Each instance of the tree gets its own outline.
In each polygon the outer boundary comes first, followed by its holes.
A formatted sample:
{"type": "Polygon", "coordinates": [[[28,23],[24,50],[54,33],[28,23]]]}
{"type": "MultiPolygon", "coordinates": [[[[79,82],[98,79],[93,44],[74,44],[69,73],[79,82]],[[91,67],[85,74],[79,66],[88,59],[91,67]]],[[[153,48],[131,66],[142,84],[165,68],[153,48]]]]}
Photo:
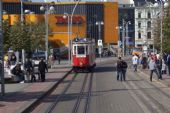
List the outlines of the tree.
{"type": "Polygon", "coordinates": [[[42,49],[40,46],[41,45],[43,45],[45,49],[45,43],[44,45],[45,41],[44,43],[45,35],[45,26],[44,21],[43,23],[31,24],[30,23],[31,30],[30,28],[31,32],[30,30],[31,45],[31,50],[32,52],[36,50],[37,49],[41,48],[42,49]]]}
{"type": "Polygon", "coordinates": [[[3,41],[4,45],[4,51],[8,51],[8,50],[10,47],[9,35],[10,33],[10,27],[9,20],[4,20],[2,26],[3,24],[3,31],[4,43],[3,41]]]}
{"type": "Polygon", "coordinates": [[[9,37],[10,47],[15,51],[21,51],[22,49],[26,49],[24,50],[29,51],[30,49],[30,41],[29,30],[29,26],[25,24],[17,23],[15,24],[14,25],[10,27],[10,32],[9,37]]]}
{"type": "Polygon", "coordinates": [[[170,5],[165,11],[165,13],[163,23],[163,42],[162,47],[163,45],[163,51],[168,52],[166,53],[170,53],[170,5]]]}
{"type": "MultiPolygon", "coordinates": [[[[163,37],[162,44],[162,48],[164,52],[170,53],[170,44],[169,46],[170,40],[170,6],[169,6],[165,9],[164,10],[164,14],[162,18],[163,18],[163,24],[162,31],[163,29],[162,34],[163,32],[162,37],[163,35],[162,39],[163,37]]],[[[157,50],[160,50],[161,46],[160,32],[161,28],[160,26],[161,18],[160,16],[156,21],[155,24],[153,32],[154,32],[154,45],[157,50]]],[[[170,0],[169,3],[170,5],[170,0]]]]}

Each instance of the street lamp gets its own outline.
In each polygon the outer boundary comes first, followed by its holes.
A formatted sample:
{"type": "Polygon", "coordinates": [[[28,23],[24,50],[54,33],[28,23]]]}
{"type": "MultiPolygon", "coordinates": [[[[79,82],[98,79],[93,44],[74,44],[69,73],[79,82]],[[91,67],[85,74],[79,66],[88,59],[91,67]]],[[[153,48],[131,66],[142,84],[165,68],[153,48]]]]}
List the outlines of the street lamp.
{"type": "Polygon", "coordinates": [[[45,48],[46,52],[45,57],[46,62],[48,63],[48,29],[49,31],[48,24],[48,17],[49,11],[54,11],[55,10],[53,6],[51,6],[49,7],[47,3],[46,6],[42,6],[41,5],[40,10],[45,12],[45,26],[46,28],[45,33],[46,31],[45,40],[45,48]]]}
{"type": "Polygon", "coordinates": [[[68,13],[64,13],[64,14],[63,18],[68,20],[68,61],[69,65],[71,62],[71,58],[70,54],[71,56],[70,51],[70,17],[68,13]]]}
{"type": "Polygon", "coordinates": [[[123,58],[125,55],[125,37],[129,36],[128,35],[128,25],[132,23],[129,21],[126,22],[123,18],[122,20],[122,31],[123,29],[122,34],[122,52],[123,56],[122,54],[123,58]],[[126,32],[126,33],[125,34],[125,32],[126,32]]]}
{"type": "MultiPolygon", "coordinates": [[[[128,32],[129,34],[129,29],[128,25],[132,24],[131,23],[130,21],[127,21],[125,27],[126,25],[126,37],[125,35],[126,39],[125,42],[128,42],[126,41],[129,37],[128,32]]],[[[127,54],[127,43],[125,43],[126,47],[125,45],[125,51],[127,54]]]]}
{"type": "Polygon", "coordinates": [[[24,17],[23,12],[24,14],[23,9],[23,1],[21,0],[20,1],[21,5],[20,3],[21,7],[20,6],[21,14],[21,24],[23,24],[24,20],[24,19],[23,15],[24,17]]]}
{"type": "MultiPolygon", "coordinates": [[[[78,5],[80,1],[81,0],[77,0],[77,1],[72,11],[70,19],[70,30],[68,31],[70,31],[69,35],[70,33],[70,37],[71,41],[70,39],[70,45],[71,47],[70,48],[72,53],[72,48],[71,50],[72,46],[72,33],[73,35],[72,30],[72,25],[73,21],[72,23],[74,13],[76,8],[78,5]]],[[[71,60],[72,62],[72,58],[71,56],[71,60]]]]}
{"type": "Polygon", "coordinates": [[[153,5],[156,7],[160,7],[161,18],[160,27],[161,28],[160,32],[161,46],[161,56],[162,54],[162,49],[163,35],[163,29],[162,31],[163,27],[163,19],[164,11],[164,7],[168,7],[168,5],[169,5],[167,1],[163,0],[160,0],[159,4],[157,0],[155,1],[157,2],[153,5]]]}
{"type": "Polygon", "coordinates": [[[120,29],[122,29],[122,26],[117,26],[116,28],[118,31],[118,40],[117,45],[118,57],[120,57],[120,53],[121,51],[120,47],[121,43],[120,34],[120,29]]]}
{"type": "Polygon", "coordinates": [[[101,32],[101,25],[104,25],[104,22],[102,21],[98,21],[97,20],[96,25],[98,25],[98,29],[99,37],[98,42],[99,50],[100,60],[101,58],[102,49],[102,45],[101,32]],[[101,42],[101,45],[99,45],[99,42],[101,42]]]}

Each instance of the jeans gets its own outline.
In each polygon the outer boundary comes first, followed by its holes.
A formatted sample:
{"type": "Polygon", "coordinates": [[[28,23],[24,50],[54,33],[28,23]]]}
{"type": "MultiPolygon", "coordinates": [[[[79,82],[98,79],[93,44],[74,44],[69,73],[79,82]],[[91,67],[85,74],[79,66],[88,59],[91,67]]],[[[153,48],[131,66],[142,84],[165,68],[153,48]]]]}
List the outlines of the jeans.
{"type": "Polygon", "coordinates": [[[119,80],[119,79],[122,75],[122,70],[117,70],[117,80],[119,80]]]}
{"type": "Polygon", "coordinates": [[[122,82],[122,78],[125,82],[126,78],[126,69],[122,69],[122,73],[121,80],[122,82]]]}
{"type": "Polygon", "coordinates": [[[133,64],[134,68],[134,72],[138,71],[137,70],[137,64],[133,64]]]}
{"type": "Polygon", "coordinates": [[[156,74],[158,79],[159,79],[159,75],[156,69],[152,70],[150,70],[150,81],[152,81],[152,78],[153,72],[156,74]]]}

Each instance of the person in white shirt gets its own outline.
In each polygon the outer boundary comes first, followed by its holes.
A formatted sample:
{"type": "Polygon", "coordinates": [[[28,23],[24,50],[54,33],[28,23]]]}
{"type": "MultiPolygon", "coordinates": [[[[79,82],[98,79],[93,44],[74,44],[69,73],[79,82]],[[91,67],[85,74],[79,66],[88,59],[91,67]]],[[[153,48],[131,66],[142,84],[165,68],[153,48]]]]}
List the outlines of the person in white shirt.
{"type": "Polygon", "coordinates": [[[162,74],[166,74],[166,65],[164,60],[162,58],[162,70],[161,68],[162,74]]]}
{"type": "Polygon", "coordinates": [[[157,75],[157,76],[159,80],[159,75],[156,69],[156,64],[154,60],[153,59],[152,57],[149,62],[150,76],[150,80],[152,83],[152,76],[154,71],[156,75],[157,75]]]}
{"type": "Polygon", "coordinates": [[[135,54],[132,58],[132,63],[134,68],[134,72],[137,72],[137,68],[139,60],[139,59],[135,54]]]}

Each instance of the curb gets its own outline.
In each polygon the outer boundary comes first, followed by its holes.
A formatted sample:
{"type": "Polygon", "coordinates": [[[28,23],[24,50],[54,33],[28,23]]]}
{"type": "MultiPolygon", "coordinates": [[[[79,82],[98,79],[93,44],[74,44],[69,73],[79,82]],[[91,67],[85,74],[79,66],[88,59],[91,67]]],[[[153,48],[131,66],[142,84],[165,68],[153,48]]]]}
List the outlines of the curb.
{"type": "Polygon", "coordinates": [[[35,108],[37,104],[39,104],[42,99],[49,94],[63,81],[72,71],[72,69],[70,70],[58,81],[53,84],[52,84],[47,88],[46,92],[42,93],[38,98],[33,100],[29,103],[23,106],[14,112],[15,113],[27,113],[34,109],[35,108]]]}

